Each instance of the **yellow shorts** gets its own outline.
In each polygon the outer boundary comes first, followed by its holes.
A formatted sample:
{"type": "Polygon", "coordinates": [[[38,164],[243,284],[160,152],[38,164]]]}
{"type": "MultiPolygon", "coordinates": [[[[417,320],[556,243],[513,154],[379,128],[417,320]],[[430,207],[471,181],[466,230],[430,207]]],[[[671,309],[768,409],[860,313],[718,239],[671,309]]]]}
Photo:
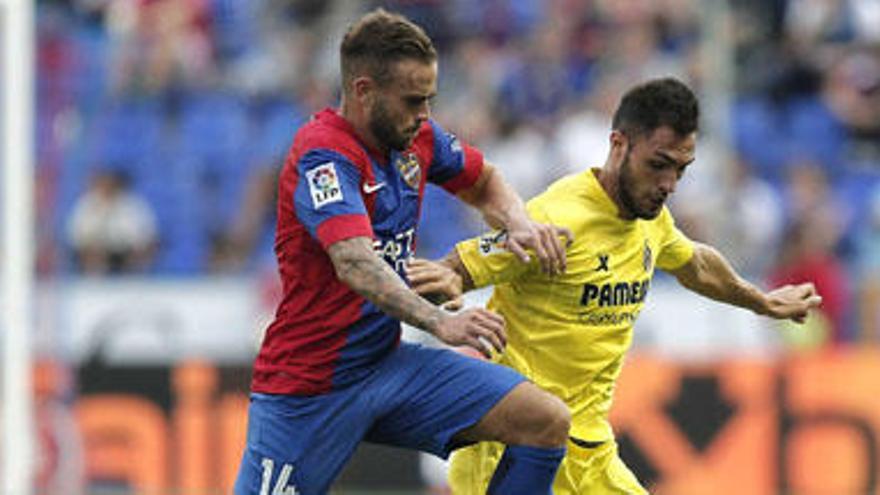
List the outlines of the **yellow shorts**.
{"type": "MultiPolygon", "coordinates": [[[[565,457],[554,482],[553,491],[554,495],[649,495],[618,456],[616,442],[610,440],[595,448],[584,448],[569,441],[565,457]]],[[[449,482],[454,495],[484,495],[495,468],[503,452],[503,444],[491,442],[484,442],[453,452],[449,475],[449,482]]]]}

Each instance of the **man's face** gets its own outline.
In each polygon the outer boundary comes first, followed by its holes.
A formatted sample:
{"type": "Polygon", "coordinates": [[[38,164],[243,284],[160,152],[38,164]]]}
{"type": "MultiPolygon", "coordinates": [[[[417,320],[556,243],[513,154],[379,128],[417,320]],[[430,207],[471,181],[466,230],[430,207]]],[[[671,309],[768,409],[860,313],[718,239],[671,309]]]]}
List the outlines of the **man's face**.
{"type": "Polygon", "coordinates": [[[422,124],[430,117],[430,101],[436,94],[437,63],[425,63],[411,59],[398,62],[392,67],[392,80],[384,86],[377,86],[372,103],[368,108],[368,121],[369,129],[381,145],[396,150],[403,150],[409,147],[422,124]]]}
{"type": "Polygon", "coordinates": [[[668,196],[674,192],[677,183],[684,173],[687,166],[694,160],[696,137],[695,132],[685,136],[679,136],[667,125],[654,130],[651,134],[630,140],[624,136],[619,137],[627,142],[620,144],[627,148],[620,169],[618,189],[621,201],[627,211],[623,212],[625,216],[650,220],[658,216],[668,196]]]}

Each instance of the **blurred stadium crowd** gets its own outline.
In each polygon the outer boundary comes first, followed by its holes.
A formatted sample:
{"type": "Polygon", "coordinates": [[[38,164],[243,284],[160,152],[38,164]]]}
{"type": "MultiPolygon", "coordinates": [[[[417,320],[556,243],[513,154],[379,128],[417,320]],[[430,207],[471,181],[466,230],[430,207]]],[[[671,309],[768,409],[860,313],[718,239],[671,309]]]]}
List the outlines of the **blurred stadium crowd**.
{"type": "MultiPolygon", "coordinates": [[[[402,12],[425,27],[440,49],[440,90],[434,118],[480,148],[526,198],[560,176],[604,163],[611,112],[625,88],[650,76],[675,75],[705,90],[705,4],[698,0],[481,0],[391,0],[382,2],[329,0],[47,0],[38,2],[38,260],[41,275],[137,273],[166,276],[271,272],[275,177],[296,127],[314,111],[337,102],[337,45],[347,23],[376,4],[402,12]]],[[[728,136],[705,136],[721,142],[730,152],[714,154],[712,146],[699,149],[693,175],[685,179],[671,207],[688,235],[717,244],[745,272],[772,285],[814,279],[823,297],[830,342],[880,341],[880,2],[873,0],[729,0],[734,71],[728,136]]],[[[456,240],[480,230],[480,223],[441,192],[430,190],[420,235],[421,255],[442,255],[456,240]]]]}

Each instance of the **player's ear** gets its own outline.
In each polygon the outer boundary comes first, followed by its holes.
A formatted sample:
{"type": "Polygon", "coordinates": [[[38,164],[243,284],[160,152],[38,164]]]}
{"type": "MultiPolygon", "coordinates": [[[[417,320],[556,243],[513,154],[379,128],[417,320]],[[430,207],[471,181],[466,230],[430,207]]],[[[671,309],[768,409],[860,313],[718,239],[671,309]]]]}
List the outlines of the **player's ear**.
{"type": "Polygon", "coordinates": [[[618,130],[612,130],[609,137],[611,155],[623,159],[627,152],[630,141],[628,137],[622,132],[618,130]]]}
{"type": "Polygon", "coordinates": [[[367,76],[360,76],[353,79],[351,83],[351,89],[354,96],[361,104],[368,105],[372,100],[376,85],[374,80],[367,76]]]}
{"type": "Polygon", "coordinates": [[[627,146],[629,141],[626,135],[622,132],[618,130],[612,130],[609,137],[609,141],[612,150],[626,151],[627,146]]]}

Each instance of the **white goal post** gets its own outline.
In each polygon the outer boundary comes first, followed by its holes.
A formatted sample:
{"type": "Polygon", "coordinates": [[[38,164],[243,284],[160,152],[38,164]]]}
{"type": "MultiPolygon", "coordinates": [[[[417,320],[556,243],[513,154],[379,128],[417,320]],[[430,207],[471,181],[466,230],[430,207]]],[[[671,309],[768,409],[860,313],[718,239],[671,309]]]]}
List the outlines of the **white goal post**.
{"type": "Polygon", "coordinates": [[[2,486],[0,493],[11,495],[31,495],[33,489],[34,441],[31,339],[33,330],[34,256],[34,130],[34,0],[0,0],[0,30],[2,45],[0,88],[3,94],[0,106],[2,137],[0,141],[0,163],[2,190],[2,243],[0,247],[0,271],[2,275],[0,314],[0,331],[3,335],[2,380],[2,486]]]}

